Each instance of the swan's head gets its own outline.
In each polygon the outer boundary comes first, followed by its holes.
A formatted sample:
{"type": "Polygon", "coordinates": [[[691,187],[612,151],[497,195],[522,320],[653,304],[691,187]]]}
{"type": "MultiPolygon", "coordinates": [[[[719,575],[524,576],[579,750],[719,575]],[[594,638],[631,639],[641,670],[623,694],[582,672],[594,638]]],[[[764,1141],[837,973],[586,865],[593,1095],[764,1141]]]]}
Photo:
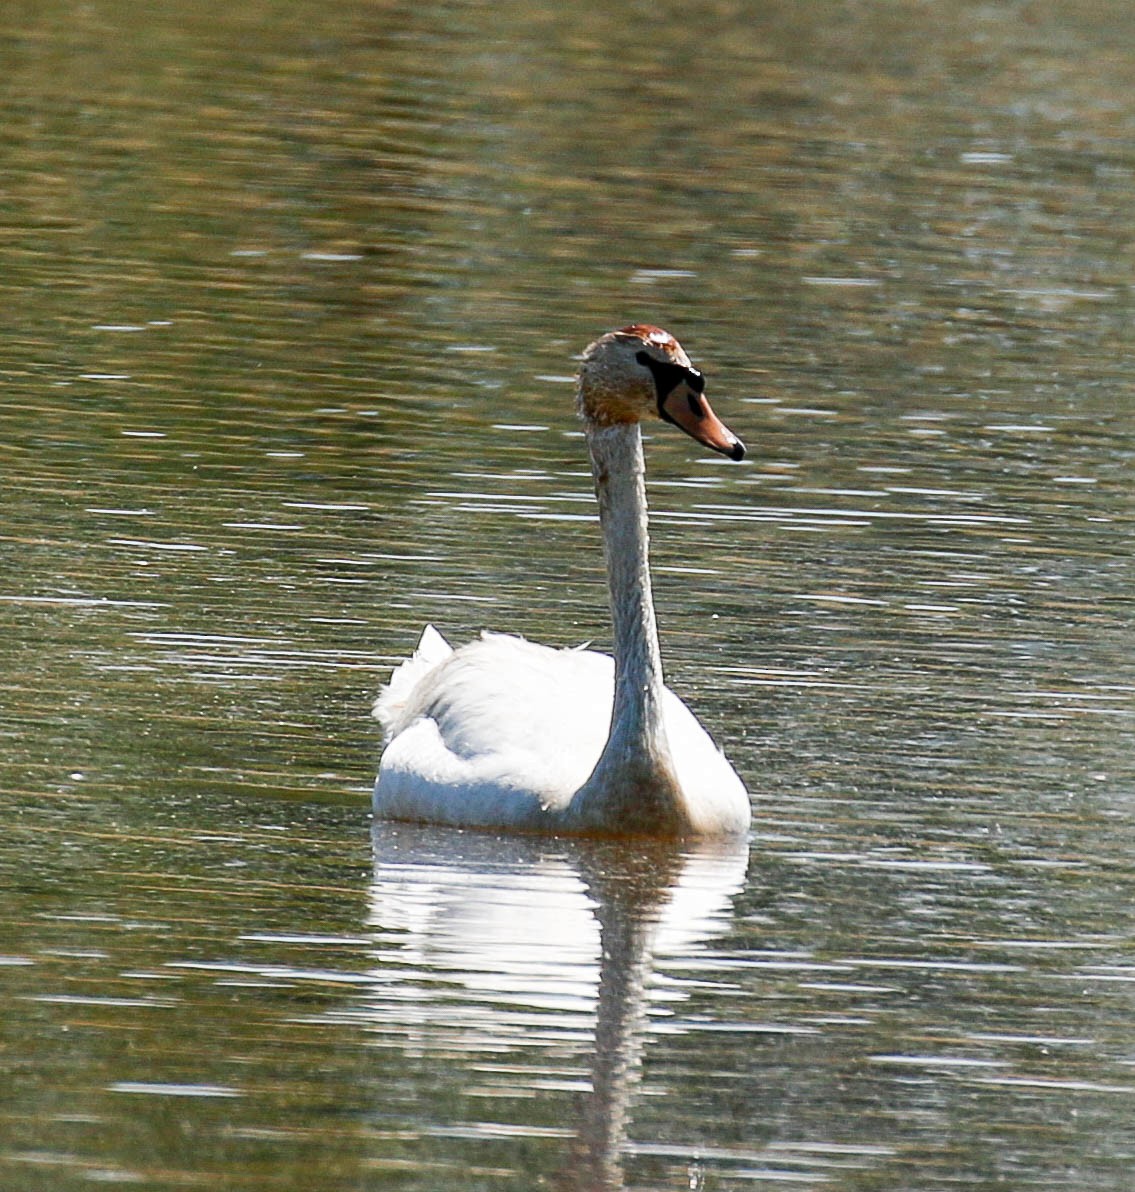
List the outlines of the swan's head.
{"type": "Polygon", "coordinates": [[[745,449],[741,441],[717,418],[704,395],[705,381],[674,337],[660,328],[637,324],[610,332],[589,345],[583,354],[579,375],[578,403],[581,415],[588,424],[601,427],[659,417],[676,425],[704,445],[737,461],[744,457],[745,449]]]}

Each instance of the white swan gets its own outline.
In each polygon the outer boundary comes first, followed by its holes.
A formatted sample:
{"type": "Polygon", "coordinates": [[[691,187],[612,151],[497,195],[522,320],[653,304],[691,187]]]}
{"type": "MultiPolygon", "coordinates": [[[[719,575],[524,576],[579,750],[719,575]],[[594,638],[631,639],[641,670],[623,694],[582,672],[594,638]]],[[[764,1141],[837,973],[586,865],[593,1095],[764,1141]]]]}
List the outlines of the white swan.
{"type": "Polygon", "coordinates": [[[640,419],[657,416],[680,427],[701,443],[737,461],[745,455],[742,443],[717,418],[703,395],[704,381],[673,336],[656,327],[636,325],[606,334],[586,348],[579,373],[578,406],[586,428],[605,547],[614,635],[614,659],[589,650],[547,648],[510,635],[488,634],[454,651],[432,626],[426,626],[414,656],[399,666],[374,706],[387,734],[373,796],[377,818],[543,833],[675,836],[742,833],[750,822],[750,801],[740,778],[684,703],[664,685],[648,563],[647,515],[640,419]]]}

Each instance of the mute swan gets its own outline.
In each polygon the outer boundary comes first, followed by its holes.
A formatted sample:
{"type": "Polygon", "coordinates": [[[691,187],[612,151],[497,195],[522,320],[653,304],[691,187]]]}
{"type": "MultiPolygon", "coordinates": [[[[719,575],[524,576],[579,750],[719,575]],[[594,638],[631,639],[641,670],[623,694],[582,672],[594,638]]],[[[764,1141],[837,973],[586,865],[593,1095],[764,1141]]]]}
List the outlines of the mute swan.
{"type": "Polygon", "coordinates": [[[583,352],[576,401],[585,426],[604,540],[614,634],[614,659],[585,649],[553,649],[513,636],[489,633],[455,650],[428,624],[413,656],[396,668],[374,707],[385,729],[385,744],[374,792],[375,818],[549,834],[682,836],[742,833],[750,822],[750,802],[742,781],[685,704],[664,685],[648,562],[647,514],[640,419],[654,416],[677,425],[702,444],[737,461],[745,447],[716,417],[704,396],[704,380],[672,335],[654,326],[634,325],[603,335],[583,352]]]}

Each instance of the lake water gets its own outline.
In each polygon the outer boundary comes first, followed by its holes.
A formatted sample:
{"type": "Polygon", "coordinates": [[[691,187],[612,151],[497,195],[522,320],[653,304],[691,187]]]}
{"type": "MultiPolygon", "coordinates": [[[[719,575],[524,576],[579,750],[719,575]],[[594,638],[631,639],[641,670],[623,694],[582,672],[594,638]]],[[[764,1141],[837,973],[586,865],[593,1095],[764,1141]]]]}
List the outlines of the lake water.
{"type": "Polygon", "coordinates": [[[0,889],[0,1187],[272,1190],[485,1189],[1131,1189],[1135,1164],[1135,498],[1135,23],[1128,3],[707,2],[687,5],[263,2],[164,6],[39,0],[0,15],[4,349],[0,361],[0,889]],[[458,642],[486,626],[561,645],[610,640],[586,452],[572,408],[573,356],[597,333],[633,320],[668,326],[707,375],[710,400],[751,449],[733,465],[661,427],[647,445],[657,601],[668,677],[721,741],[754,795],[754,832],[742,848],[646,849],[370,825],[368,801],[380,745],[369,702],[428,620],[458,642]]]}

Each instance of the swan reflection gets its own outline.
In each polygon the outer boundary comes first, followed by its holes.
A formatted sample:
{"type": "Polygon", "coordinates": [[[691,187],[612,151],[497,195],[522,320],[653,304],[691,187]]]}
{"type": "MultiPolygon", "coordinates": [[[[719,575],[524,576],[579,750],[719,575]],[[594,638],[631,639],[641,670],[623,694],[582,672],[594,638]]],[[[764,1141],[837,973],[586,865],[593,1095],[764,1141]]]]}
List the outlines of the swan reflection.
{"type": "MultiPolygon", "coordinates": [[[[539,1135],[567,1133],[571,1141],[558,1186],[579,1191],[622,1188],[621,1162],[630,1096],[637,1074],[644,1014],[652,997],[648,979],[655,956],[688,957],[727,926],[732,897],[743,887],[747,861],[746,842],[726,839],[680,844],[501,837],[406,825],[379,824],[374,835],[375,864],[369,904],[376,963],[365,1009],[368,1028],[393,1038],[407,1055],[469,1057],[470,1075],[485,1080],[484,1056],[493,1057],[510,1093],[537,1097],[576,1088],[581,1098],[576,1118],[563,1129],[533,1129],[539,1135]]],[[[476,1134],[477,1122],[438,1123],[437,1133],[476,1134]]]]}

